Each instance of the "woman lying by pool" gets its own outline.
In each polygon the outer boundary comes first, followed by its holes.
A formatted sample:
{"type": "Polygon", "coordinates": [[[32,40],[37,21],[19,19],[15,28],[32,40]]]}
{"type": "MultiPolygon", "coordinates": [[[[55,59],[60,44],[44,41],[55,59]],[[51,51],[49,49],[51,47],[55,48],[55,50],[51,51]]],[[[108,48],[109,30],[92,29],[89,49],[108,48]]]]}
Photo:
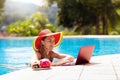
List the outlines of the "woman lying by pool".
{"type": "Polygon", "coordinates": [[[35,49],[35,54],[33,55],[30,63],[32,68],[34,69],[35,68],[41,68],[40,64],[40,60],[45,59],[45,58],[49,60],[51,63],[50,65],[54,66],[58,66],[64,64],[64,63],[73,62],[74,60],[74,58],[72,56],[68,55],[59,54],[53,51],[53,48],[59,44],[61,40],[62,36],[62,33],[61,32],[53,33],[49,30],[48,29],[44,29],[46,30],[42,30],[39,34],[38,37],[34,40],[33,45],[34,51],[35,49]],[[53,59],[56,58],[59,60],[57,62],[53,62],[53,59]]]}

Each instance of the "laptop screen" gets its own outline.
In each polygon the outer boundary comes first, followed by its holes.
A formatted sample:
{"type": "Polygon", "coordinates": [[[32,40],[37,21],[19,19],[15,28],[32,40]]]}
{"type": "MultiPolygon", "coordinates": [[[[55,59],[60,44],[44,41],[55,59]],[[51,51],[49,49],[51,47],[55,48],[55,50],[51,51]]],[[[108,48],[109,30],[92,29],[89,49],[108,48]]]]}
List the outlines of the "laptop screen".
{"type": "Polygon", "coordinates": [[[89,45],[91,46],[85,46],[81,47],[78,54],[77,59],[75,64],[77,65],[82,64],[89,63],[90,59],[91,59],[94,48],[94,45],[89,45]]]}

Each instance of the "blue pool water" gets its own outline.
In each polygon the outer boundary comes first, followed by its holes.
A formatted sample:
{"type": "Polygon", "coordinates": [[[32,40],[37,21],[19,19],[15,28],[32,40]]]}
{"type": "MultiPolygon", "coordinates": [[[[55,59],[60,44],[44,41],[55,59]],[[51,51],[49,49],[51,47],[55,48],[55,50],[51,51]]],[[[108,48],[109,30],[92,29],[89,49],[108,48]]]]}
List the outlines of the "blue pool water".
{"type": "MultiPolygon", "coordinates": [[[[6,39],[0,39],[0,75],[1,75],[17,70],[29,67],[29,64],[28,66],[31,57],[34,52],[33,47],[32,49],[32,44],[33,38],[10,38],[6,39]]],[[[69,54],[75,57],[76,58],[80,47],[90,45],[95,45],[95,49],[93,53],[93,56],[105,55],[114,54],[119,54],[120,52],[120,40],[119,36],[118,38],[84,38],[80,37],[78,38],[63,38],[62,42],[61,43],[58,47],[54,48],[55,51],[61,53],[69,54]]]]}

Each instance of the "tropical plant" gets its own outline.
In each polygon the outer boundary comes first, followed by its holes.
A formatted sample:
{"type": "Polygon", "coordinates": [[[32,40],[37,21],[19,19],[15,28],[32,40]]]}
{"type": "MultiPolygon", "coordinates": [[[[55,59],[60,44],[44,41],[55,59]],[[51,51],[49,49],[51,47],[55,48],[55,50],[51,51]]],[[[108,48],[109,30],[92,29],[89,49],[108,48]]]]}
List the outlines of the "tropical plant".
{"type": "MultiPolygon", "coordinates": [[[[65,26],[63,27],[68,27],[70,28],[76,26],[77,26],[79,27],[75,29],[77,30],[75,31],[80,32],[81,29],[83,29],[83,27],[88,26],[89,29],[89,27],[94,30],[97,32],[94,34],[108,34],[109,27],[111,26],[115,26],[115,25],[117,22],[119,17],[115,9],[115,7],[111,0],[64,0],[66,1],[59,0],[49,0],[50,5],[51,4],[55,2],[54,1],[57,3],[59,9],[58,14],[58,24],[65,26]],[[96,29],[93,29],[95,25],[96,29]],[[103,32],[100,32],[101,31],[103,32]]],[[[84,29],[86,29],[85,27],[84,29]]]]}
{"type": "Polygon", "coordinates": [[[14,23],[9,25],[7,28],[8,33],[13,35],[14,34],[16,36],[34,36],[38,35],[39,31],[45,28],[48,28],[54,31],[54,28],[45,15],[41,14],[38,12],[34,14],[29,18],[24,21],[18,21],[14,23]]]}

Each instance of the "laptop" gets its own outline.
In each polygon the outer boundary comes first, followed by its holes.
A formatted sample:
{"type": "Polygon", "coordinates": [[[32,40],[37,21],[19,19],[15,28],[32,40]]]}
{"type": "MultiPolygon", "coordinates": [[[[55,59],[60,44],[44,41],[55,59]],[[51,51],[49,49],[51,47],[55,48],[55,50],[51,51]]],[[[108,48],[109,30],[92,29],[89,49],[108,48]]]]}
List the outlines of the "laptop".
{"type": "Polygon", "coordinates": [[[62,64],[62,66],[68,66],[73,65],[77,65],[89,63],[92,56],[92,54],[94,50],[94,45],[89,45],[91,46],[82,46],[79,51],[77,58],[75,62],[62,64]]]}
{"type": "Polygon", "coordinates": [[[91,59],[94,48],[94,45],[90,45],[92,46],[85,46],[81,47],[77,57],[76,63],[75,64],[77,65],[82,64],[89,63],[90,59],[91,59]]]}

